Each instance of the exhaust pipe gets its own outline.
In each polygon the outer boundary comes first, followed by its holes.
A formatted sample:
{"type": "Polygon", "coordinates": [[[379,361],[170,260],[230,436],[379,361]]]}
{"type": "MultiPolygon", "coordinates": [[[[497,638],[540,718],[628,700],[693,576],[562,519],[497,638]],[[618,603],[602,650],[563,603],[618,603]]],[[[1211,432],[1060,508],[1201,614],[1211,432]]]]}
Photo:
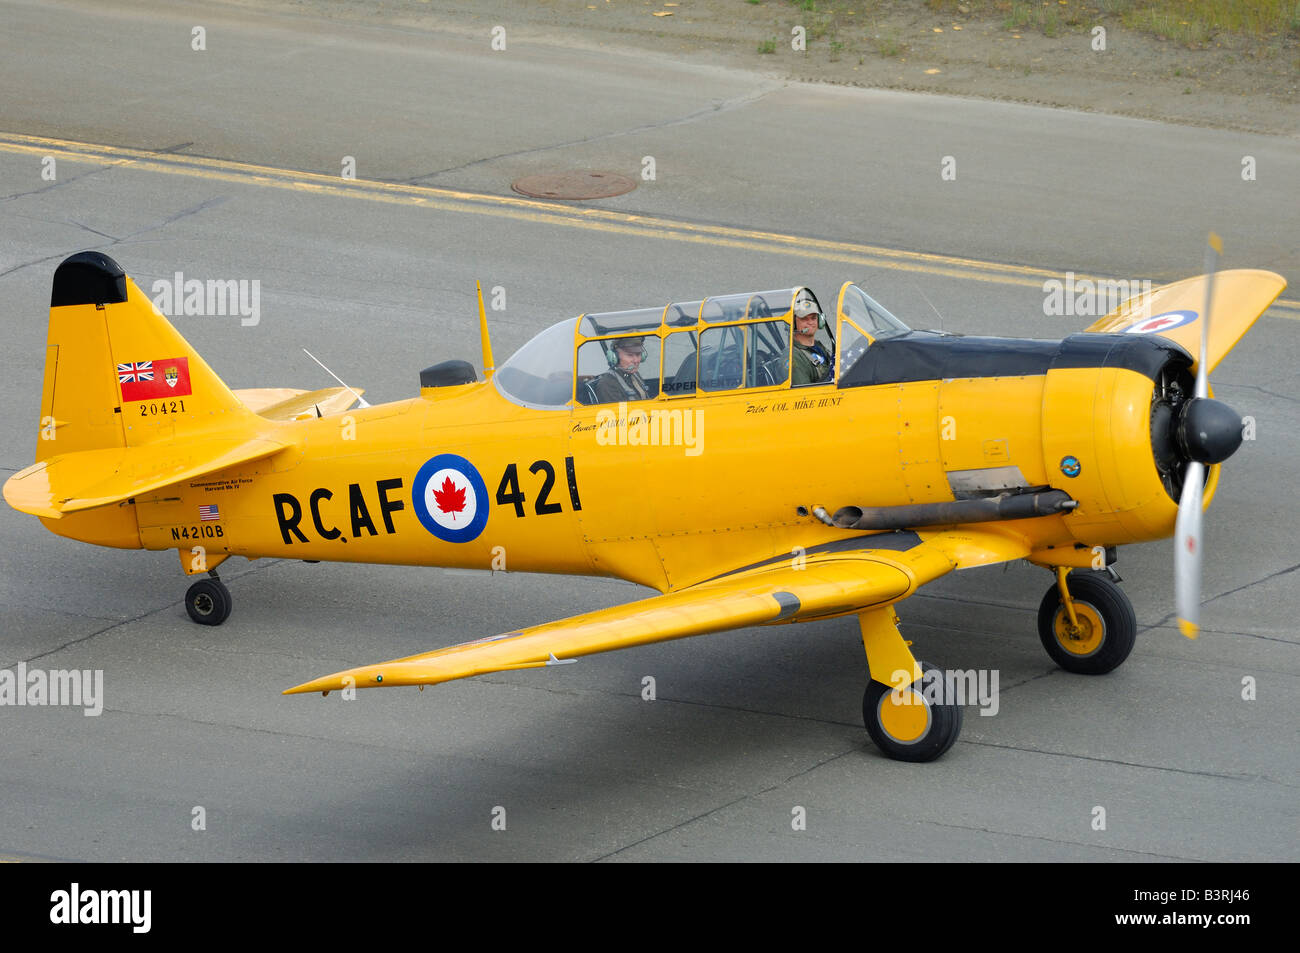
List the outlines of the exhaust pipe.
{"type": "Polygon", "coordinates": [[[893,530],[955,524],[1034,518],[1072,510],[1078,505],[1065,491],[1053,489],[1040,492],[1013,494],[1005,493],[992,497],[900,506],[863,508],[848,506],[840,508],[831,519],[831,525],[844,529],[869,530],[893,530]]]}

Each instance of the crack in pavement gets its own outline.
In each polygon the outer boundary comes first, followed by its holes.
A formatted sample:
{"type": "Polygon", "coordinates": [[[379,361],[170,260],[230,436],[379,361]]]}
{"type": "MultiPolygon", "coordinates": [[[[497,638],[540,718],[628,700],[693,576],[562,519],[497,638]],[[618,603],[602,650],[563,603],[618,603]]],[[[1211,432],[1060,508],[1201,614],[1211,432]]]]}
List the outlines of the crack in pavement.
{"type": "Polygon", "coordinates": [[[909,598],[916,599],[924,599],[957,603],[963,605],[974,605],[1012,610],[1022,612],[1038,612],[1034,608],[1006,603],[989,601],[956,596],[949,596],[921,591],[909,598]]]}
{"type": "MultiPolygon", "coordinates": [[[[145,227],[122,238],[114,238],[107,236],[111,241],[80,250],[100,250],[114,247],[119,244],[129,243],[132,239],[160,230],[177,221],[218,206],[228,201],[229,196],[217,196],[201,202],[197,205],[180,211],[161,221],[145,227]]],[[[0,273],[0,279],[25,268],[53,260],[66,258],[72,252],[65,250],[60,252],[17,265],[0,273]]],[[[105,234],[70,220],[65,224],[71,224],[101,235],[105,234]]]]}
{"type": "MultiPolygon", "coordinates": [[[[70,640],[58,646],[46,650],[26,659],[21,659],[20,663],[29,663],[56,653],[89,640],[99,635],[147,618],[183,603],[183,599],[170,602],[146,611],[132,618],[116,621],[109,625],[90,633],[70,640]]],[[[250,566],[243,572],[225,577],[232,580],[242,578],[272,569],[287,562],[286,560],[274,560],[263,566],[250,566]]]]}
{"type": "Polygon", "coordinates": [[[921,823],[961,830],[1027,839],[1047,841],[1053,843],[1085,848],[1115,851],[1147,857],[1165,858],[1198,863],[1201,859],[1121,847],[1105,844],[1092,845],[1080,841],[1007,831],[928,820],[921,823]]]}
{"type": "MultiPolygon", "coordinates": [[[[738,797],[636,840],[617,849],[594,858],[591,862],[599,862],[715,814],[744,801],[763,796],[789,784],[793,780],[807,775],[826,765],[856,752],[860,749],[855,746],[847,750],[823,759],[809,767],[765,788],[738,797]]],[[[1168,857],[1179,860],[1194,861],[1199,859],[1120,847],[1113,845],[1092,845],[1072,840],[928,820],[911,820],[910,823],[931,824],[936,826],[1011,837],[1038,840],[1092,849],[1096,848],[1153,857],[1168,857]]],[[[1121,765],[1239,780],[1262,780],[1261,776],[1239,776],[1187,771],[1183,769],[1170,768],[1076,755],[1062,754],[1063,757],[1075,757],[1121,765]]],[[[961,745],[967,743],[1049,755],[1059,753],[990,743],[958,741],[961,745]]]]}
{"type": "Polygon", "coordinates": [[[0,197],[0,202],[9,201],[21,197],[39,194],[68,185],[81,179],[107,171],[119,164],[117,161],[112,163],[59,181],[53,182],[45,186],[25,192],[14,193],[0,197]]]}
{"type": "MultiPolygon", "coordinates": [[[[1229,590],[1220,593],[1202,601],[1200,606],[1205,606],[1218,600],[1279,577],[1300,570],[1300,562],[1291,566],[1229,590]]],[[[1166,614],[1154,623],[1140,628],[1138,632],[1144,632],[1154,628],[1164,628],[1177,617],[1177,611],[1166,614]]],[[[1271,638],[1266,636],[1255,636],[1261,638],[1271,638]]],[[[1235,633],[1239,634],[1251,634],[1249,633],[1235,633]]]]}
{"type": "Polygon", "coordinates": [[[968,744],[1049,756],[1096,762],[1106,764],[1188,775],[1245,782],[1263,781],[1288,786],[1281,782],[1263,775],[1253,774],[1229,774],[1172,767],[1125,761],[1117,759],[1041,749],[984,741],[958,739],[958,744],[968,744]]]}
{"type": "Polygon", "coordinates": [[[677,118],[645,123],[631,128],[589,137],[580,138],[549,145],[516,150],[478,159],[402,180],[406,184],[422,184],[424,180],[455,172],[500,159],[556,150],[576,145],[593,143],[636,134],[650,130],[667,128],[690,123],[749,105],[762,99],[770,93],[788,85],[782,82],[770,81],[762,84],[756,89],[731,99],[719,101],[677,118]]]}
{"type": "Polygon", "coordinates": [[[1054,667],[1035,675],[1033,675],[1021,681],[999,687],[999,694],[1021,687],[1037,680],[1059,674],[1064,670],[1054,667]]]}
{"type": "Polygon", "coordinates": [[[758,797],[776,790],[796,779],[807,775],[823,766],[860,750],[856,745],[846,750],[818,761],[806,769],[797,772],[777,783],[757,791],[748,793],[663,829],[647,835],[617,849],[593,858],[590,862],[594,863],[607,859],[641,844],[679,829],[685,826],[749,799],[758,797]]]}
{"type": "Polygon", "coordinates": [[[109,239],[114,243],[122,241],[118,237],[96,230],[81,222],[69,218],[68,223],[76,226],[94,234],[109,239]]]}
{"type": "MultiPolygon", "coordinates": [[[[1221,630],[1201,627],[1199,631],[1201,635],[1209,634],[1213,635],[1247,637],[1260,640],[1277,642],[1285,645],[1294,646],[1299,643],[1289,639],[1252,632],[1229,630],[1221,630]]],[[[1176,616],[1176,612],[1171,612],[1155,623],[1139,627],[1136,633],[1140,635],[1157,630],[1167,630],[1171,632],[1179,632],[1178,627],[1171,624],[1176,616]]]]}
{"type": "Polygon", "coordinates": [[[0,278],[3,278],[27,267],[57,259],[61,259],[66,257],[70,254],[67,250],[30,261],[19,264],[0,273],[0,278]]]}
{"type": "Polygon", "coordinates": [[[1246,389],[1257,391],[1264,394],[1290,402],[1300,402],[1300,397],[1280,393],[1257,385],[1235,384],[1216,381],[1215,388],[1219,390],[1246,389]]]}

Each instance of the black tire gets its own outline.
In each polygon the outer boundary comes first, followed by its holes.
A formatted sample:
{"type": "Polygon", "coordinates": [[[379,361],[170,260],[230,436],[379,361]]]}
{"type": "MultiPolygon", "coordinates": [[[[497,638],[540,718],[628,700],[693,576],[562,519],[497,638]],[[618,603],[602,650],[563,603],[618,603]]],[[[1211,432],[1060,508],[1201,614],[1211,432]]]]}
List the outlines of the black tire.
{"type": "Polygon", "coordinates": [[[194,583],[187,591],[185,601],[187,611],[191,619],[198,624],[213,626],[222,624],[230,615],[233,605],[233,600],[225,584],[218,579],[206,578],[194,583]]]}
{"type": "Polygon", "coordinates": [[[1066,636],[1057,633],[1069,622],[1057,585],[1053,585],[1046,593],[1040,606],[1038,624],[1040,639],[1049,656],[1063,669],[1078,674],[1097,675],[1109,673],[1125,661],[1133,649],[1136,639],[1136,619],[1131,603],[1125,593],[1105,575],[1090,573],[1070,573],[1067,584],[1077,611],[1081,605],[1084,610],[1076,613],[1088,627],[1088,636],[1067,648],[1066,636]],[[1098,619],[1102,625],[1099,637],[1095,631],[1098,619]]]}
{"type": "MultiPolygon", "coordinates": [[[[923,732],[911,740],[901,740],[889,733],[881,721],[882,705],[897,704],[891,700],[894,688],[873,680],[868,683],[863,700],[863,717],[865,726],[874,744],[887,756],[896,760],[918,763],[932,761],[944,754],[955,742],[960,732],[962,721],[962,708],[940,691],[932,692],[938,698],[933,703],[914,693],[911,697],[925,706],[929,719],[923,732]]],[[[928,685],[944,686],[944,675],[940,669],[918,660],[923,673],[922,685],[923,689],[928,685]]]]}

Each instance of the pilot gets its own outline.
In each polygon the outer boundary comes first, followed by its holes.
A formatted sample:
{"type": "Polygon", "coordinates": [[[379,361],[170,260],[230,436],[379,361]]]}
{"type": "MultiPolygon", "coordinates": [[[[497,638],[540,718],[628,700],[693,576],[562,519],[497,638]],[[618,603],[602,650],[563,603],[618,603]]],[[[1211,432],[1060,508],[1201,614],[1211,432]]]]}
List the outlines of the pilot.
{"type": "Polygon", "coordinates": [[[792,350],[793,361],[791,383],[795,386],[828,382],[831,376],[832,358],[814,338],[823,320],[815,300],[806,292],[800,294],[794,305],[794,346],[792,350]]]}
{"type": "Polygon", "coordinates": [[[598,378],[593,386],[597,403],[644,400],[654,397],[658,382],[646,383],[641,376],[639,368],[645,356],[644,337],[618,338],[614,343],[610,370],[598,378]]]}

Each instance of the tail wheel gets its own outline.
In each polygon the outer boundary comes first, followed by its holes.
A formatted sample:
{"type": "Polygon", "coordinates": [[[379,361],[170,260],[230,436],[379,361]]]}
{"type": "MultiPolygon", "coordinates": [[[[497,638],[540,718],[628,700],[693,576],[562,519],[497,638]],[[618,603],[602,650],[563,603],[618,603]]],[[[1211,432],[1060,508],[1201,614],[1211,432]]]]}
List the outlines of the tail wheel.
{"type": "Polygon", "coordinates": [[[200,624],[213,626],[222,624],[230,615],[233,605],[233,600],[225,584],[218,579],[206,578],[198,581],[191,585],[186,594],[185,601],[187,612],[193,621],[200,624]]]}
{"type": "Polygon", "coordinates": [[[1055,584],[1046,593],[1040,606],[1038,624],[1040,639],[1049,656],[1062,668],[1070,672],[1093,675],[1108,673],[1123,663],[1133,649],[1136,639],[1136,621],[1132,605],[1125,593],[1104,575],[1070,573],[1068,584],[1078,625],[1072,624],[1058,588],[1055,584]]]}
{"type": "Polygon", "coordinates": [[[937,759],[954,744],[960,732],[963,709],[947,697],[943,672],[934,666],[918,661],[923,673],[922,679],[905,688],[897,689],[873,680],[869,682],[863,698],[863,715],[866,728],[872,740],[881,751],[893,759],[911,762],[925,762],[937,759]]]}

